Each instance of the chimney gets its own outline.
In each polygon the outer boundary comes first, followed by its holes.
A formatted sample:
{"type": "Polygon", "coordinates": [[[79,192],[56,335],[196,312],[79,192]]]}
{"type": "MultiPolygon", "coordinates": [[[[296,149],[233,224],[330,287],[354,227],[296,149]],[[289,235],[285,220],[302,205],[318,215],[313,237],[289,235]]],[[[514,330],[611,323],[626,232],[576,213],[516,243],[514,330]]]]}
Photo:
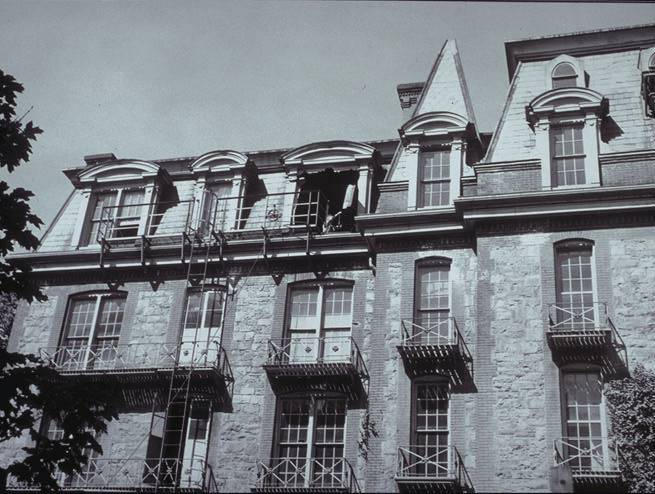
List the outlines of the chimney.
{"type": "Polygon", "coordinates": [[[85,162],[86,162],[87,166],[91,166],[105,162],[112,161],[116,161],[116,156],[112,153],[101,153],[103,154],[88,155],[83,157],[85,162]]]}
{"type": "Polygon", "coordinates": [[[425,82],[417,82],[413,83],[398,84],[397,91],[403,113],[403,123],[409,119],[415,108],[419,98],[425,85],[425,82]]]}

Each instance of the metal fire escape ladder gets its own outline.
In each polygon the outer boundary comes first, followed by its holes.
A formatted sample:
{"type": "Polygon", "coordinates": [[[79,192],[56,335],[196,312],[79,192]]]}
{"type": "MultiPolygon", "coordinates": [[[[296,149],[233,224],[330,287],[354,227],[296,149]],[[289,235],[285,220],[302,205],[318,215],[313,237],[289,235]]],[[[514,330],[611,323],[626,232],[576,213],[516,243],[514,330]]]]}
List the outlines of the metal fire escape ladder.
{"type": "MultiPolygon", "coordinates": [[[[170,487],[179,488],[182,474],[185,437],[186,428],[191,408],[191,383],[194,367],[194,360],[198,342],[194,340],[190,362],[182,362],[182,343],[177,348],[177,353],[171,374],[164,418],[162,440],[159,457],[159,469],[157,477],[155,492],[159,492],[160,487],[170,487]],[[175,453],[175,458],[170,453],[171,451],[175,453]]],[[[201,244],[197,247],[202,247],[202,241],[198,236],[194,236],[191,241],[186,280],[188,285],[200,286],[200,308],[202,312],[202,302],[204,297],[211,245],[208,241],[204,246],[205,250],[204,258],[201,263],[194,263],[194,256],[196,243],[201,244]]],[[[202,318],[202,313],[196,322],[195,334],[198,334],[202,318]]]]}

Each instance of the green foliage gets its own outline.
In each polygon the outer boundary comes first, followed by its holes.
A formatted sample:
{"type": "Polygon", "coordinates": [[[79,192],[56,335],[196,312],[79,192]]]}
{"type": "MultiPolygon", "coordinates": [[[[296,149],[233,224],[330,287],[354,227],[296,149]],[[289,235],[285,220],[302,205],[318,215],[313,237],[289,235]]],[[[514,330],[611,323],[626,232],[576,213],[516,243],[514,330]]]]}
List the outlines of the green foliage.
{"type": "MultiPolygon", "coordinates": [[[[19,187],[12,190],[6,182],[0,180],[0,293],[13,294],[30,301],[34,298],[44,300],[45,296],[29,278],[29,266],[25,264],[7,263],[5,257],[18,245],[27,250],[33,250],[38,247],[39,241],[29,228],[34,227],[39,228],[43,223],[31,210],[27,200],[34,195],[31,191],[19,187]]],[[[42,131],[30,121],[25,124],[15,118],[16,96],[24,90],[23,86],[10,75],[0,70],[0,167],[5,167],[10,173],[23,163],[27,162],[32,151],[32,143],[42,131]]]]}
{"type": "Polygon", "coordinates": [[[640,365],[634,369],[631,377],[620,380],[610,382],[606,391],[606,397],[609,404],[609,410],[612,421],[613,434],[619,448],[620,463],[622,474],[630,492],[655,492],[655,374],[640,365]]]}
{"type": "MultiPolygon", "coordinates": [[[[12,447],[7,440],[28,436],[32,444],[23,448],[26,457],[0,469],[0,492],[4,492],[7,472],[20,481],[40,486],[42,492],[58,491],[54,476],[58,470],[66,474],[81,470],[90,452],[103,453],[96,436],[106,431],[106,423],[118,416],[115,406],[116,390],[108,386],[92,386],[64,379],[52,368],[35,356],[8,352],[5,348],[6,336],[11,325],[16,302],[21,299],[29,301],[46,299],[39,286],[30,279],[30,268],[27,264],[7,263],[6,257],[17,245],[27,250],[37,249],[39,242],[29,228],[42,226],[41,220],[31,212],[28,202],[33,193],[22,188],[11,189],[6,182],[0,180],[0,312],[0,402],[0,450],[12,447]],[[52,439],[43,433],[43,417],[56,420],[64,432],[62,439],[52,439]]],[[[11,172],[30,158],[32,143],[42,131],[31,122],[24,124],[15,119],[16,96],[24,89],[12,76],[0,70],[0,166],[11,172]]]]}
{"type": "Polygon", "coordinates": [[[57,491],[57,485],[53,477],[58,471],[70,474],[81,469],[87,462],[87,456],[92,451],[102,455],[102,449],[96,438],[106,431],[106,423],[118,417],[114,401],[116,390],[109,386],[85,386],[69,380],[63,380],[55,370],[47,366],[35,355],[23,355],[0,350],[0,443],[28,434],[33,444],[23,448],[26,458],[9,466],[6,470],[20,481],[39,485],[44,492],[57,491]],[[41,416],[56,420],[64,432],[62,439],[49,439],[41,423],[41,416]]]}

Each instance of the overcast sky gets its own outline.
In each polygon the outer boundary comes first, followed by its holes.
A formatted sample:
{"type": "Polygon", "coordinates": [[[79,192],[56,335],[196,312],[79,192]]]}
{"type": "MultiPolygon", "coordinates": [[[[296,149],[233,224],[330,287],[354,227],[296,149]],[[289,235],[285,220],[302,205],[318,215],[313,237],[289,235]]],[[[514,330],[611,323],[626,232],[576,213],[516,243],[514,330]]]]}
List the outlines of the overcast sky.
{"type": "Polygon", "coordinates": [[[83,164],[83,155],[112,152],[118,157],[148,159],[194,156],[216,149],[252,150],[291,147],[327,139],[370,140],[396,137],[401,115],[395,88],[398,83],[423,81],[445,39],[457,39],[480,130],[492,132],[502,107],[508,83],[503,41],[527,37],[655,22],[654,4],[538,4],[455,2],[423,3],[322,2],[112,1],[0,1],[0,68],[16,77],[27,88],[19,100],[19,114],[34,105],[29,117],[44,130],[35,146],[32,161],[10,177],[0,172],[0,179],[34,190],[33,208],[48,225],[72,187],[60,170],[83,164]]]}

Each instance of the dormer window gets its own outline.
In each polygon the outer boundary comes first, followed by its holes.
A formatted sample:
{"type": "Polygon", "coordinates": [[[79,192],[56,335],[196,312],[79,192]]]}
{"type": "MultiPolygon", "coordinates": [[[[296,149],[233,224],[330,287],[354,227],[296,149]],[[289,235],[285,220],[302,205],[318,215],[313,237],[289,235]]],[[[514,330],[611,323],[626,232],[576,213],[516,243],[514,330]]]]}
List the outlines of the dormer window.
{"type": "Polygon", "coordinates": [[[479,141],[473,123],[462,116],[451,112],[429,112],[414,117],[406,122],[399,130],[402,144],[405,148],[403,165],[408,169],[408,179],[407,207],[409,211],[418,209],[439,208],[447,210],[453,207],[453,202],[460,194],[460,182],[467,160],[466,153],[469,148],[479,146],[479,141]]]}
{"type": "Polygon", "coordinates": [[[134,237],[138,235],[142,212],[145,191],[142,187],[138,189],[110,191],[93,193],[91,200],[94,206],[87,222],[84,246],[98,242],[100,235],[104,238],[117,238],[134,237]]]}
{"type": "Polygon", "coordinates": [[[552,85],[553,89],[569,87],[576,87],[578,75],[576,70],[572,64],[568,62],[562,62],[555,66],[552,72],[552,85]]]}
{"type": "Polygon", "coordinates": [[[579,124],[570,125],[562,124],[551,127],[551,139],[553,183],[554,186],[579,185],[585,183],[585,160],[583,140],[583,125],[579,124]]]}
{"type": "Polygon", "coordinates": [[[586,83],[583,70],[582,61],[574,57],[567,55],[560,55],[546,64],[546,69],[545,76],[547,81],[547,86],[551,89],[557,89],[581,87],[585,87],[586,83]]]}
{"type": "Polygon", "coordinates": [[[419,150],[420,184],[420,198],[422,207],[428,207],[447,206],[450,202],[450,149],[432,149],[428,148],[419,150]]]}
{"type": "Polygon", "coordinates": [[[535,133],[536,150],[541,160],[542,188],[547,189],[558,187],[585,186],[599,186],[601,182],[598,152],[601,125],[609,110],[609,103],[602,95],[589,89],[578,87],[563,87],[547,91],[533,99],[526,109],[526,119],[535,133]]]}

